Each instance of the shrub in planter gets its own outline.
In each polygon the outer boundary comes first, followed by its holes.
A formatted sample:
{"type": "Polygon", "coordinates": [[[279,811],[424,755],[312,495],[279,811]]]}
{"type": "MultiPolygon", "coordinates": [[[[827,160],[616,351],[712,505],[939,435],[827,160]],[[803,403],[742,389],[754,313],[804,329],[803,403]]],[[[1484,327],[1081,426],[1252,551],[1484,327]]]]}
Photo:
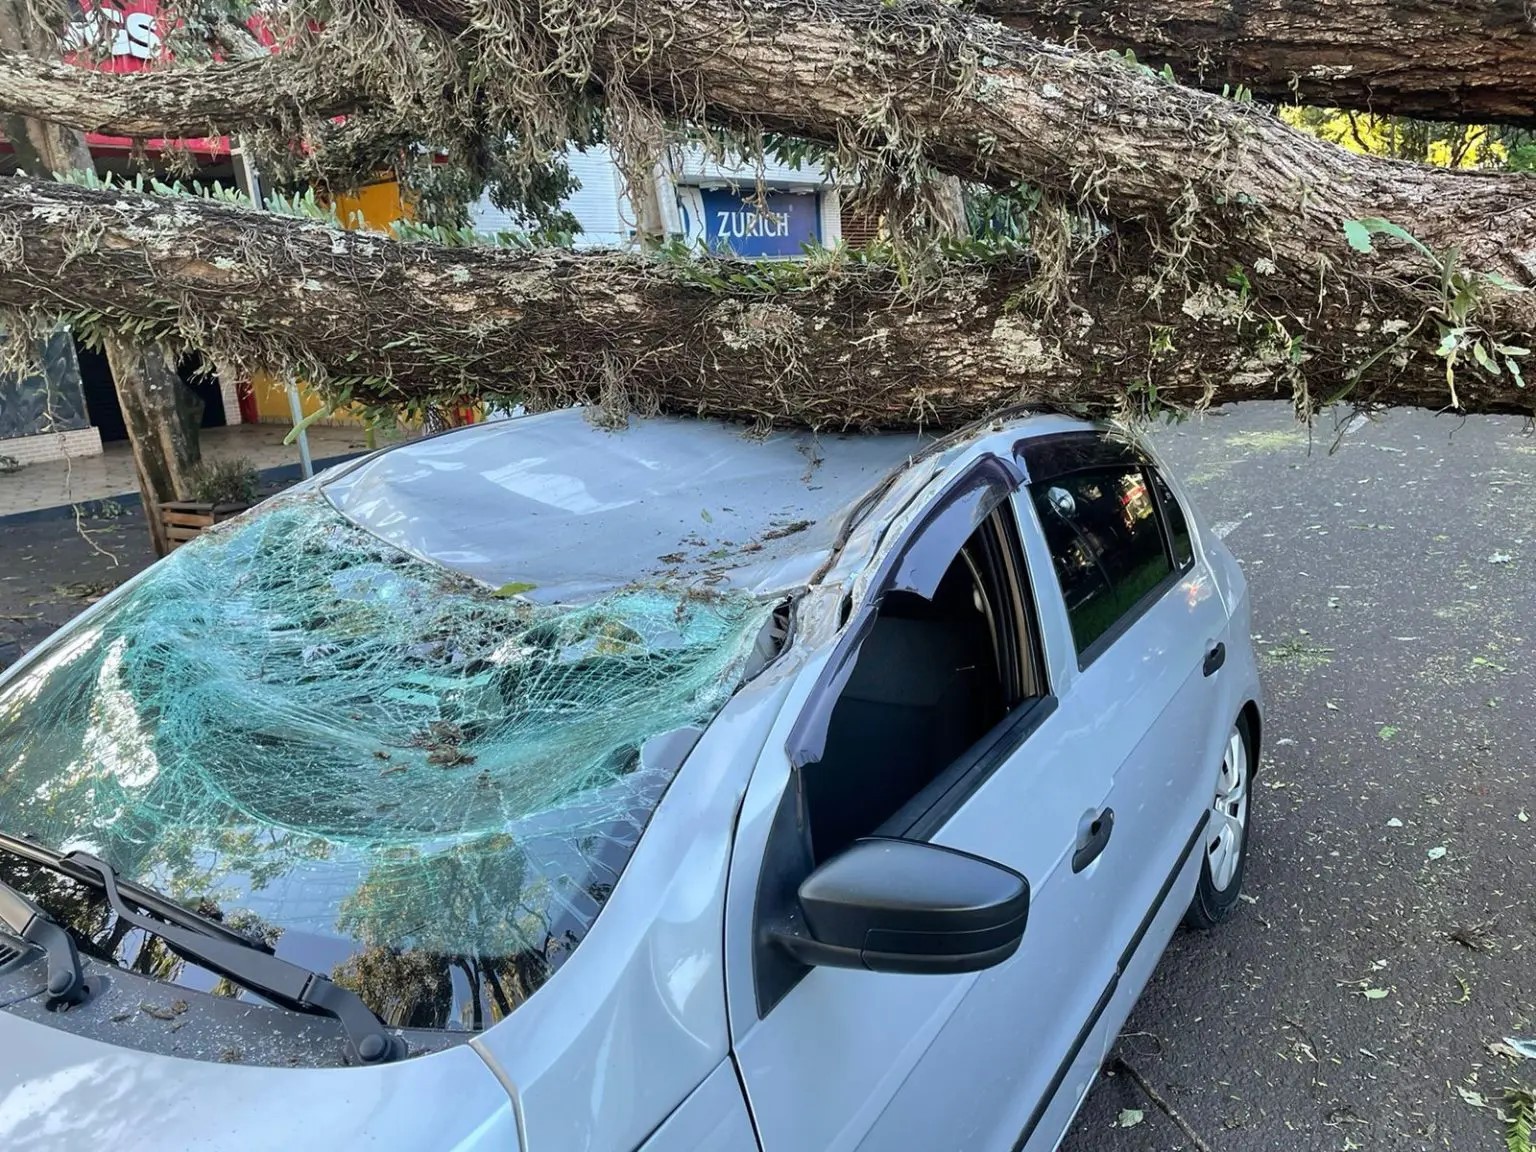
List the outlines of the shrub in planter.
{"type": "Polygon", "coordinates": [[[161,505],[161,517],[168,546],[171,550],[192,539],[205,528],[238,515],[256,502],[258,494],[258,474],[253,464],[244,457],[203,463],[193,474],[192,500],[168,502],[161,505]]]}
{"type": "Polygon", "coordinates": [[[258,473],[250,460],[241,457],[199,464],[193,475],[192,502],[218,505],[241,504],[248,506],[256,502],[259,484],[258,473]]]}

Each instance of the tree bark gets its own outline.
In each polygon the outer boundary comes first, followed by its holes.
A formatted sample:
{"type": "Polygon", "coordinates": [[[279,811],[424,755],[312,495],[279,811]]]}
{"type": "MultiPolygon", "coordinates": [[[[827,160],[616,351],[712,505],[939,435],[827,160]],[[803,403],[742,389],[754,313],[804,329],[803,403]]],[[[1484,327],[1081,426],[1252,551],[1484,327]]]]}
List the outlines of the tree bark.
{"type": "MultiPolygon", "coordinates": [[[[1134,54],[1155,69],[1169,65],[1180,82],[1218,91],[1245,86],[1261,102],[1294,102],[1434,120],[1536,128],[1536,19],[1525,0],[1320,0],[1304,6],[1288,0],[1160,0],[1150,7],[1131,0],[971,0],[970,9],[1039,39],[1134,54]]],[[[81,76],[71,66],[0,52],[0,98],[8,110],[100,132],[134,137],[167,136],[214,124],[229,129],[342,114],[372,102],[344,68],[316,69],[277,58],[252,60],[247,46],[239,62],[202,69],[169,69],[122,76],[81,76]]],[[[459,0],[414,0],[412,8],[459,27],[468,26],[467,10],[459,0]]]]}
{"type": "MultiPolygon", "coordinates": [[[[1035,404],[1101,414],[1161,404],[1188,408],[1276,396],[1314,405],[1327,397],[1305,391],[1292,347],[1242,316],[1238,293],[1206,292],[1199,307],[1174,292],[1153,293],[1156,255],[1128,240],[1102,246],[1069,273],[1060,298],[1036,303],[1037,268],[1024,258],[958,260],[930,285],[904,286],[897,270],[853,261],[823,267],[541,250],[488,250],[412,245],[208,201],[160,198],[11,179],[0,181],[0,308],[69,307],[108,327],[131,326],[212,346],[216,358],[294,365],[314,379],[327,372],[332,397],[398,407],[472,395],[548,407],[580,402],[826,428],[954,426],[1012,404],[1035,404]]],[[[1380,357],[1350,395],[1356,402],[1443,408],[1449,401],[1442,362],[1419,354],[1380,357]]],[[[1333,299],[1315,337],[1330,355],[1360,361],[1392,345],[1369,299],[1333,299]]],[[[1467,412],[1530,412],[1530,400],[1512,379],[1458,372],[1458,397],[1467,412]]]]}
{"type": "Polygon", "coordinates": [[[1261,101],[1294,102],[1434,120],[1536,127],[1536,17],[1526,0],[1317,0],[1303,5],[1290,0],[1158,0],[1151,5],[1131,0],[975,0],[974,9],[1039,38],[1065,42],[1079,39],[1097,49],[1134,52],[1146,64],[1171,67],[1181,82],[1217,90],[1244,85],[1261,101]]]}
{"type": "MultiPolygon", "coordinates": [[[[636,0],[620,10],[598,41],[597,80],[625,86],[672,114],[697,112],[691,93],[707,93],[706,111],[713,120],[836,142],[861,132],[854,149],[875,153],[898,169],[924,154],[946,172],[990,183],[1023,181],[1098,207],[1120,221],[1138,221],[1170,234],[1180,213],[1194,212],[1195,241],[1249,265],[1263,255],[1312,282],[1325,261],[1355,266],[1342,229],[1346,219],[1394,215],[1432,249],[1459,248],[1474,265],[1525,282],[1536,278],[1536,181],[1525,175],[1452,172],[1359,156],[1289,128],[1263,110],[1183,88],[1104,56],[1073,52],[921,0],[890,6],[883,0],[832,0],[742,4],[727,0],[636,0]]],[[[404,9],[424,0],[398,0],[404,9]]]]}
{"type": "Polygon", "coordinates": [[[964,186],[958,177],[948,175],[937,177],[937,186],[934,190],[934,230],[939,235],[951,237],[965,237],[970,231],[964,186]]]}
{"type": "Polygon", "coordinates": [[[200,455],[195,434],[177,405],[177,392],[183,385],[159,348],[138,344],[117,335],[106,335],[104,345],[135,462],[137,479],[148,525],[157,555],[165,555],[169,549],[159,511],[160,504],[191,497],[192,471],[200,455]]]}
{"type": "MultiPolygon", "coordinates": [[[[826,140],[847,160],[906,184],[929,178],[929,163],[950,174],[1002,186],[1023,181],[1045,192],[1049,209],[1036,230],[1039,265],[1029,282],[1015,269],[1013,287],[1045,301],[1063,300],[1154,345],[1159,366],[1184,355],[1177,341],[1226,324],[1228,372],[1216,371],[1210,346],[1193,350],[1221,396],[1249,362],[1283,345],[1286,362],[1262,373],[1271,388],[1280,372],[1309,391],[1362,399],[1527,410],[1513,362],[1536,333],[1536,293],[1515,290],[1536,281],[1536,181],[1519,174],[1461,173],[1357,156],[1290,129],[1261,109],[1182,88],[1112,56],[1063,49],[930,0],[626,0],[573,31],[526,0],[501,0],[494,22],[467,0],[393,0],[394,10],[450,35],[466,77],[520,74],[564,78],[545,96],[483,94],[533,146],[556,147],[563,120],[553,106],[600,91],[667,116],[826,140]],[[1367,222],[1381,216],[1416,238],[1376,236],[1373,251],[1361,252],[1367,222]],[[1062,206],[1087,206],[1109,231],[1078,223],[1062,206]],[[1114,271],[1115,285],[1085,278],[1114,271]]],[[[301,330],[321,343],[289,348],[303,363],[334,366],[337,346],[354,351],[359,374],[392,370],[437,389],[445,374],[482,371],[546,400],[563,386],[480,358],[482,344],[533,355],[536,363],[569,364],[579,393],[591,383],[573,333],[611,356],[624,376],[650,380],[666,402],[686,406],[688,392],[670,391],[679,377],[700,374],[646,319],[666,316],[691,326],[698,295],[670,304],[653,296],[660,283],[689,296],[686,273],[608,267],[555,256],[526,292],[552,292],[574,319],[557,323],[525,292],[489,307],[477,284],[450,284],[416,316],[381,316],[372,333],[397,332],[431,353],[358,348],[355,331],[324,337],[336,320],[329,301],[298,288],[260,332],[198,296],[206,282],[168,296],[163,285],[141,284],[161,322],[257,349],[301,330]],[[616,322],[624,304],[581,295],[629,291],[630,276],[646,289],[635,356],[580,321],[616,322]],[[442,309],[453,298],[474,317],[469,353],[442,309]]],[[[884,272],[848,273],[827,307],[849,308],[875,326],[901,310],[868,295],[884,272]]],[[[1113,335],[1106,355],[1091,342],[1061,354],[1078,371],[1148,361],[1113,335]]],[[[99,217],[96,253],[153,246],[144,224],[99,217]]],[[[798,334],[819,353],[777,350],[780,361],[834,367],[861,330],[826,325],[844,349],[798,334]]],[[[513,277],[500,290],[518,290],[523,273],[482,254],[458,274],[513,277]]],[[[894,411],[844,393],[851,423],[894,419],[894,411]]],[[[84,254],[60,267],[69,288],[100,296],[73,273],[95,263],[84,254]]],[[[820,308],[777,293],[771,303],[806,319],[820,308]]],[[[218,249],[237,283],[248,283],[239,253],[218,249]]],[[[163,219],[196,219],[202,208],[160,205],[163,219]]],[[[955,342],[938,334],[934,353],[913,363],[941,363],[955,342]]],[[[259,273],[251,282],[253,316],[269,304],[259,273]]],[[[424,267],[410,257],[379,250],[389,268],[424,267]]],[[[380,306],[338,288],[364,318],[380,306]]],[[[189,264],[167,249],[156,254],[182,272],[189,264]]],[[[128,288],[136,273],[102,268],[128,288]]],[[[982,363],[959,378],[991,379],[982,363]]],[[[96,211],[80,202],[68,215],[96,211]]]]}
{"type": "Polygon", "coordinates": [[[281,54],[186,68],[167,67],[128,74],[98,72],[0,47],[0,111],[70,126],[81,131],[136,138],[193,138],[251,127],[278,126],[290,129],[306,119],[320,119],[353,111],[367,103],[360,88],[341,67],[317,67],[312,59],[281,54]]]}

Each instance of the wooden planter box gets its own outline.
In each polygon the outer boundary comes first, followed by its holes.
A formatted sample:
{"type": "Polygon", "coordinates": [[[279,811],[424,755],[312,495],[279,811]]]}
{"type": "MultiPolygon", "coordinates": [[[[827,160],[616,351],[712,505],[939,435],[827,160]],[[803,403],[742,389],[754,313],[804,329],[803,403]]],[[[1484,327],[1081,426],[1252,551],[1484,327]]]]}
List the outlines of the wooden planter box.
{"type": "Polygon", "coordinates": [[[193,539],[204,529],[222,521],[230,519],[249,509],[252,505],[243,503],[219,504],[179,501],[163,503],[160,507],[160,514],[169,551],[193,539]]]}

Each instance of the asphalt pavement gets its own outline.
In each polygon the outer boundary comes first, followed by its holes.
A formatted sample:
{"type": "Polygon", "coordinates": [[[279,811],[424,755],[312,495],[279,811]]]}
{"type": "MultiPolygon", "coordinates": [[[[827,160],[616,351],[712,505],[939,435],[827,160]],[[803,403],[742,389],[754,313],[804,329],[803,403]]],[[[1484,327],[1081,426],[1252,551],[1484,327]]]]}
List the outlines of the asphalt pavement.
{"type": "MultiPolygon", "coordinates": [[[[1157,431],[1153,438],[1246,568],[1252,587],[1267,697],[1265,763],[1256,794],[1245,900],[1231,921],[1211,933],[1176,936],[1117,1050],[1195,1136],[1190,1136],[1123,1074],[1100,1080],[1064,1146],[1064,1152],[1226,1152],[1430,1149],[1488,1152],[1504,1148],[1496,1104],[1506,1083],[1536,1083],[1536,1061],[1514,1062],[1488,1046],[1536,1034],[1536,626],[1536,440],[1519,420],[1392,413],[1344,434],[1326,420],[1309,435],[1281,405],[1254,405],[1157,431]]],[[[151,558],[136,508],[129,514],[0,526],[0,637],[26,649],[151,558]]]]}
{"type": "Polygon", "coordinates": [[[1255,405],[1155,432],[1153,439],[1250,576],[1267,701],[1264,764],[1257,786],[1244,901],[1229,922],[1209,934],[1179,933],[1119,1040],[1118,1053],[1194,1134],[1180,1128],[1125,1074],[1105,1076],[1094,1089],[1062,1152],[1161,1152],[1205,1146],[1216,1152],[1424,1149],[1489,1152],[1506,1147],[1496,1108],[1508,1083],[1536,1084],[1536,1065],[1489,1050],[1508,1036],[1536,1037],[1536,603],[1536,439],[1520,420],[1393,412],[1339,436],[1334,421],[1321,422],[1310,436],[1278,405],[1255,405]]]}
{"type": "MultiPolygon", "coordinates": [[[[4,668],[90,604],[153,561],[154,553],[138,502],[124,504],[110,499],[81,506],[80,516],[0,517],[0,668],[4,668]]],[[[15,477],[0,477],[0,483],[11,482],[15,477]]]]}

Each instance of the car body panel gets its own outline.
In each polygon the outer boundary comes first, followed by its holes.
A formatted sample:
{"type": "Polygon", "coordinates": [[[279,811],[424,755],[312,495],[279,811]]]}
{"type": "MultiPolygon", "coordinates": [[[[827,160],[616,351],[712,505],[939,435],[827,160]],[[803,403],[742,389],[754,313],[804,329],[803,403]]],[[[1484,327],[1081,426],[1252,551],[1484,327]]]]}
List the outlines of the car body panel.
{"type": "Polygon", "coordinates": [[[640,1152],[759,1152],[759,1146],[734,1064],[728,1059],[718,1066],[643,1145],[640,1152]]]}
{"type": "Polygon", "coordinates": [[[261,1152],[282,1148],[362,1148],[406,1152],[428,1147],[453,1152],[519,1152],[517,1127],[510,1099],[485,1064],[466,1046],[379,1067],[319,1070],[245,1066],[142,1053],[0,1013],[0,1084],[0,1142],[17,1152],[62,1152],[67,1149],[110,1147],[121,1151],[179,1149],[188,1152],[261,1152]]]}
{"type": "Polygon", "coordinates": [[[535,602],[580,601],[638,581],[661,580],[680,585],[710,574],[726,586],[770,597],[805,585],[831,553],[848,509],[933,441],[917,435],[825,435],[783,430],[751,438],[739,427],[715,421],[662,417],[635,420],[618,430],[594,430],[583,411],[562,411],[480,424],[368,456],[322,486],[326,496],[346,516],[398,547],[498,588],[514,581],[535,602]]]}
{"type": "Polygon", "coordinates": [[[520,1104],[527,1152],[561,1152],[569,1148],[632,1149],[637,1147],[729,1056],[720,937],[734,818],[751,771],[751,760],[777,714],[792,677],[768,673],[740,690],[702,734],[654,814],[606,905],[579,948],[524,1005],[470,1041],[520,1104]]]}

